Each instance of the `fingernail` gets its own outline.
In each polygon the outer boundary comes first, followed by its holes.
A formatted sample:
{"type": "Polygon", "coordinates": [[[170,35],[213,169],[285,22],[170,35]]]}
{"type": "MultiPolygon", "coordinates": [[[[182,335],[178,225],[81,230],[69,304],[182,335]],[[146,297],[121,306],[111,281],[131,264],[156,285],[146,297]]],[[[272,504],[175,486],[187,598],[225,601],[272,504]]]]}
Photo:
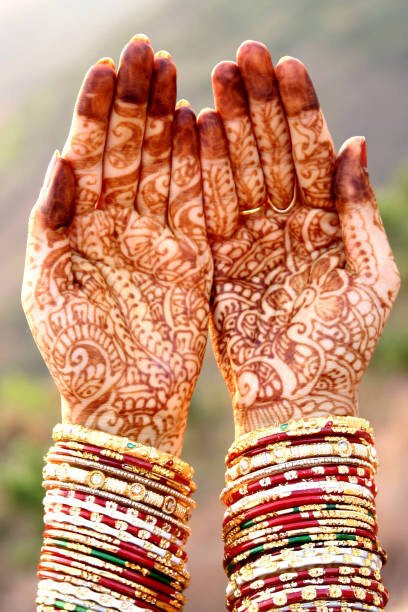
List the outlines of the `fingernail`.
{"type": "Polygon", "coordinates": [[[143,41],[148,43],[149,45],[151,42],[149,38],[149,37],[142,33],[138,33],[131,38],[131,41],[143,41]]]}
{"type": "Polygon", "coordinates": [[[115,68],[115,65],[113,59],[108,57],[105,57],[100,59],[95,63],[97,64],[108,65],[114,68],[115,68]]]}
{"type": "Polygon", "coordinates": [[[177,108],[186,107],[191,108],[191,105],[189,101],[185,99],[181,99],[177,102],[176,107],[177,108]]]}
{"type": "Polygon", "coordinates": [[[60,156],[60,154],[59,150],[55,150],[48,165],[45,176],[44,181],[44,185],[46,188],[49,184],[51,180],[52,176],[52,172],[55,166],[55,164],[57,160],[60,156]]]}
{"type": "Polygon", "coordinates": [[[172,59],[172,55],[167,51],[165,50],[161,50],[155,53],[155,58],[172,59]]]}
{"type": "Polygon", "coordinates": [[[367,150],[366,141],[364,137],[363,136],[360,145],[360,161],[364,169],[367,170],[367,150]]]}
{"type": "Polygon", "coordinates": [[[295,60],[297,59],[292,56],[286,55],[287,56],[282,56],[279,60],[277,64],[278,65],[285,61],[291,60],[295,60]]]}

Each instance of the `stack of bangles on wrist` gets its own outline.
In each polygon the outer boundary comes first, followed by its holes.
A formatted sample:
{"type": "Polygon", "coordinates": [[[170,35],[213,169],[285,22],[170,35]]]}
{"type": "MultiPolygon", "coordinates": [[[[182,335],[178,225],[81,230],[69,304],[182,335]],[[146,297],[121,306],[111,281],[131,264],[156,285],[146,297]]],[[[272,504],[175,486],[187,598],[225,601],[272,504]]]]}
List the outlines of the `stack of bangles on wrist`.
{"type": "Polygon", "coordinates": [[[62,609],[83,612],[160,610],[174,612],[181,610],[185,602],[183,592],[189,581],[184,547],[190,532],[187,522],[196,503],[190,498],[195,489],[192,468],[178,458],[124,438],[88,429],[77,425],[59,424],[53,430],[54,445],[48,452],[43,473],[43,485],[46,491],[44,502],[44,537],[38,572],[37,610],[44,611],[62,609]]]}
{"type": "Polygon", "coordinates": [[[362,610],[378,611],[384,609],[389,596],[381,581],[380,570],[387,557],[378,542],[375,503],[376,488],[374,481],[377,463],[372,430],[368,422],[359,418],[330,416],[297,420],[245,434],[233,443],[226,457],[226,486],[220,496],[227,507],[223,521],[224,567],[229,579],[227,590],[227,609],[237,612],[252,612],[278,609],[282,611],[301,610],[325,611],[362,610]]]}

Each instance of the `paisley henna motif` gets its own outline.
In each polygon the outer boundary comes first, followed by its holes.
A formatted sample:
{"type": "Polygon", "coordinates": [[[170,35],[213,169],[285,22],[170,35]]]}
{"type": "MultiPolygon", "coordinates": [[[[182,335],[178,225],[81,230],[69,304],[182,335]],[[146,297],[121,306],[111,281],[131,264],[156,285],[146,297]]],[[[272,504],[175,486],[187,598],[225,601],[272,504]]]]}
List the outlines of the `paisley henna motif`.
{"type": "MultiPolygon", "coordinates": [[[[214,261],[214,282],[210,327],[216,357],[232,396],[237,435],[252,429],[293,418],[331,413],[352,414],[357,411],[358,385],[376,346],[399,288],[399,276],[378,213],[365,168],[365,144],[363,139],[355,138],[346,143],[335,164],[334,150],[309,77],[303,65],[293,58],[281,61],[277,68],[277,87],[259,87],[259,73],[272,72],[261,66],[259,43],[248,42],[239,50],[238,59],[243,68],[247,93],[241,93],[235,110],[230,106],[237,97],[237,68],[223,62],[214,71],[214,92],[217,111],[203,111],[199,120],[207,224],[214,261]],[[252,191],[252,184],[245,172],[244,151],[253,146],[255,133],[268,194],[272,188],[275,169],[278,174],[274,198],[287,205],[287,186],[296,169],[300,189],[296,207],[286,216],[268,209],[255,215],[238,216],[238,202],[230,198],[227,177],[233,171],[238,194],[252,191]],[[279,108],[281,98],[287,117],[286,132],[278,138],[270,138],[260,130],[272,104],[279,108]],[[291,143],[292,156],[285,158],[287,167],[277,167],[269,147],[284,146],[288,138],[291,143]],[[251,100],[252,133],[245,136],[240,126],[249,123],[249,115],[239,123],[230,116],[243,113],[245,96],[251,100]],[[230,151],[222,160],[223,173],[209,175],[205,169],[222,163],[214,151],[230,151]],[[218,208],[230,211],[229,233],[223,236],[220,230],[226,224],[218,208]],[[226,137],[217,126],[221,115],[226,125],[226,137]]],[[[253,208],[250,197],[247,204],[240,199],[239,207],[253,208]]],[[[269,132],[277,135],[272,115],[269,132]]]]}
{"type": "Polygon", "coordinates": [[[161,53],[154,58],[148,39],[138,38],[131,41],[123,53],[117,77],[110,61],[106,60],[91,69],[79,97],[70,135],[62,157],[54,159],[38,201],[31,214],[22,297],[23,305],[34,338],[61,394],[63,420],[123,435],[174,453],[180,453],[189,403],[201,366],[206,343],[212,263],[206,239],[201,190],[201,179],[195,116],[189,107],[178,110],[172,127],[176,91],[175,68],[170,55],[161,53]]]}

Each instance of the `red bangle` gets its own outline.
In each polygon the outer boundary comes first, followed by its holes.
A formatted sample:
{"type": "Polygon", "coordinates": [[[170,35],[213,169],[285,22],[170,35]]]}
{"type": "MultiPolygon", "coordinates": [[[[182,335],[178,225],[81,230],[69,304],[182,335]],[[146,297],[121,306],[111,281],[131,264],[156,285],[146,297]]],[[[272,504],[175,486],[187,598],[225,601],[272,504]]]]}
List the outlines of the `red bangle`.
{"type": "Polygon", "coordinates": [[[288,441],[293,442],[301,439],[302,443],[309,443],[313,437],[320,437],[324,436],[337,437],[359,437],[374,445],[374,441],[370,433],[362,430],[358,430],[353,433],[335,431],[332,427],[333,423],[329,421],[320,431],[304,432],[300,435],[294,435],[293,433],[281,432],[264,436],[259,438],[251,444],[243,451],[234,451],[228,453],[226,463],[229,468],[235,459],[243,455],[247,450],[261,446],[265,448],[268,445],[288,441]]]}

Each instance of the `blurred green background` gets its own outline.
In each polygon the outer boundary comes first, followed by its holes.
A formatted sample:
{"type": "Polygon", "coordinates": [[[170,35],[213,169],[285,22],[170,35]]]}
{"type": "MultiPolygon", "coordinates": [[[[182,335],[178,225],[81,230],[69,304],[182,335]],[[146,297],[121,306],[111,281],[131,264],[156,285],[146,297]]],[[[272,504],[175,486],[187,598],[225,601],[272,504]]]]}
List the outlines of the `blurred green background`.
{"type": "MultiPolygon", "coordinates": [[[[375,424],[382,467],[378,480],[380,491],[378,500],[382,541],[390,557],[384,576],[391,593],[390,609],[399,612],[408,610],[408,523],[406,516],[408,482],[406,476],[408,416],[408,326],[408,182],[407,117],[408,7],[406,0],[208,0],[204,3],[187,0],[2,0],[0,7],[0,56],[2,60],[0,115],[0,260],[1,264],[0,337],[0,459],[0,610],[27,612],[34,609],[35,570],[41,539],[41,459],[50,442],[50,428],[59,418],[59,399],[32,341],[19,304],[27,217],[41,185],[44,171],[54,149],[62,146],[67,133],[71,112],[84,71],[102,55],[117,59],[121,48],[132,35],[142,31],[150,36],[155,49],[165,48],[171,52],[179,68],[179,97],[188,98],[196,108],[211,105],[210,72],[217,60],[234,58],[236,48],[244,39],[253,38],[267,43],[275,60],[284,55],[298,55],[309,67],[337,147],[351,135],[362,134],[367,137],[369,167],[385,223],[403,278],[402,290],[361,390],[361,412],[375,424]]],[[[222,510],[217,498],[223,482],[223,459],[233,434],[228,396],[208,349],[204,370],[192,403],[184,456],[195,465],[199,489],[189,550],[192,579],[186,612],[224,609],[222,556],[220,533],[222,510]]]]}

